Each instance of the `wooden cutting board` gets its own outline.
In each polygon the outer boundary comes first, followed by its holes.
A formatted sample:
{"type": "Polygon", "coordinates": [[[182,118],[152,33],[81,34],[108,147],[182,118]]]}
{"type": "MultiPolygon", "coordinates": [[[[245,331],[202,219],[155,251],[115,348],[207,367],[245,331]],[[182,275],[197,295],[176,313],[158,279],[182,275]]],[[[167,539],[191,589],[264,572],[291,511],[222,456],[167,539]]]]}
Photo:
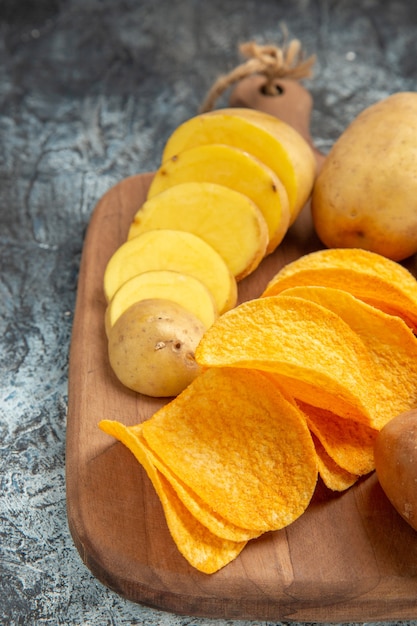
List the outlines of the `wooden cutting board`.
{"type": "MultiPolygon", "coordinates": [[[[327,622],[417,619],[417,534],[396,513],[383,493],[374,474],[364,479],[343,494],[332,494],[320,482],[307,512],[289,527],[251,541],[236,560],[215,574],[206,576],[192,568],[179,553],[168,532],[161,506],[145,473],[127,449],[99,430],[97,423],[104,418],[133,425],[150,417],[163,401],[135,394],[120,385],[109,368],[104,327],[105,300],[102,286],[104,269],[111,255],[125,240],[132,217],[145,199],[152,172],[124,179],[104,195],[95,208],[86,236],[81,264],[70,354],[66,460],[67,506],[69,526],[76,546],[85,564],[100,581],[128,600],[181,614],[225,619],[319,621],[327,622]]],[[[249,106],[274,113],[294,126],[310,141],[309,129],[311,97],[298,83],[282,80],[283,93],[279,96],[262,96],[257,77],[242,82],[232,95],[231,104],[249,106]]],[[[301,255],[321,247],[312,227],[309,209],[307,205],[277,251],[265,260],[255,273],[239,284],[239,302],[260,295],[270,278],[285,264],[301,255]]],[[[319,167],[323,157],[316,152],[319,167]]]]}

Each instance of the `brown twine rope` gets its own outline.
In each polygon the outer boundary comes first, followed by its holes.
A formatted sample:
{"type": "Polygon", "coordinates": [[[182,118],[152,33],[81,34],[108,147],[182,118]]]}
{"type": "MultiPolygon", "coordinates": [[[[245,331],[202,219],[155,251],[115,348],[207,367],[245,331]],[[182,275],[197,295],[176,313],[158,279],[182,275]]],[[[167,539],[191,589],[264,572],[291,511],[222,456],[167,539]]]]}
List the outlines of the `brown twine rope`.
{"type": "Polygon", "coordinates": [[[215,81],[199,109],[201,113],[212,110],[217,99],[233,84],[253,74],[265,75],[266,80],[263,90],[265,94],[277,95],[275,81],[280,78],[289,78],[299,80],[312,76],[312,68],[317,58],[313,55],[304,60],[304,55],[300,41],[295,39],[280,47],[272,45],[260,45],[252,41],[241,44],[239,49],[242,55],[248,58],[246,62],[238,66],[228,74],[220,77],[215,81]]]}

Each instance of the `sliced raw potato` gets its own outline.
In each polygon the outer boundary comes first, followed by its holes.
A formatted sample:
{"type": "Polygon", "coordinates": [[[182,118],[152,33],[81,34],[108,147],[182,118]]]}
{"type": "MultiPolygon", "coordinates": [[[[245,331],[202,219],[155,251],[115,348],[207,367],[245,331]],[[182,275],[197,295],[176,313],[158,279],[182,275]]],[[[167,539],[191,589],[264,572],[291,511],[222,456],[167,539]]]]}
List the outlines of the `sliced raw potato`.
{"type": "Polygon", "coordinates": [[[179,551],[186,560],[199,571],[208,574],[214,573],[235,559],[246,545],[246,541],[238,542],[221,538],[212,533],[194,517],[182,503],[167,479],[158,470],[154,465],[151,458],[147,453],[146,447],[142,446],[134,428],[129,428],[115,421],[102,420],[99,425],[101,429],[121,442],[130,450],[146,472],[160,500],[162,506],[169,531],[179,551]]]}
{"type": "Polygon", "coordinates": [[[169,160],[185,150],[206,144],[222,143],[233,146],[253,155],[270,168],[283,183],[288,195],[291,215],[290,223],[294,222],[301,209],[305,204],[311,193],[316,174],[316,162],[311,148],[300,134],[292,127],[271,115],[251,109],[241,108],[226,108],[199,115],[185,122],[176,129],[167,141],[163,153],[162,162],[169,160]]]}
{"type": "Polygon", "coordinates": [[[290,215],[288,196],[283,184],[278,178],[273,171],[252,155],[237,148],[221,144],[209,144],[195,147],[180,153],[163,162],[155,174],[149,189],[147,198],[150,199],[171,187],[186,182],[209,182],[218,184],[228,187],[245,195],[255,203],[263,215],[267,224],[269,241],[266,252],[270,253],[280,244],[286,233],[289,225],[290,215]]]}
{"type": "Polygon", "coordinates": [[[186,182],[171,187],[146,201],[136,214],[129,230],[128,240],[148,230],[165,228],[189,231],[197,235],[207,242],[222,256],[236,280],[240,280],[255,270],[265,255],[269,239],[267,224],[259,208],[246,196],[225,186],[206,182],[186,182]]]}
{"type": "Polygon", "coordinates": [[[205,328],[210,327],[217,317],[216,304],[210,291],[201,281],[193,276],[170,270],[151,270],[134,276],[121,285],[114,295],[107,307],[105,321],[107,335],[119,317],[135,302],[148,299],[162,299],[176,302],[201,320],[205,328]]]}
{"type": "Polygon", "coordinates": [[[107,264],[104,276],[104,292],[109,303],[122,284],[136,275],[151,270],[170,270],[193,276],[202,282],[209,290],[213,296],[219,314],[235,306],[237,299],[237,284],[226,263],[217,251],[199,237],[189,232],[166,229],[161,229],[146,232],[122,244],[114,253],[107,264]]]}

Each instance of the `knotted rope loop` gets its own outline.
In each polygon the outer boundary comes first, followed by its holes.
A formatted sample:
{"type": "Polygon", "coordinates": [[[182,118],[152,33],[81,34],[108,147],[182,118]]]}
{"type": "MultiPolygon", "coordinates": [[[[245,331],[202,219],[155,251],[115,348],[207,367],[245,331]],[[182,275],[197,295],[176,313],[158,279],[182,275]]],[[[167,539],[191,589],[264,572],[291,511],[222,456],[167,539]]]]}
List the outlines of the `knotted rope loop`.
{"type": "Polygon", "coordinates": [[[235,68],[228,74],[218,78],[209,91],[200,108],[200,112],[206,112],[213,109],[216,101],[229,86],[253,74],[263,75],[266,79],[263,88],[263,92],[268,95],[276,95],[277,91],[276,84],[277,79],[288,78],[299,80],[311,77],[312,73],[312,68],[316,60],[314,54],[305,60],[300,40],[294,39],[282,47],[271,45],[260,45],[253,41],[241,44],[239,50],[248,60],[235,68]]]}

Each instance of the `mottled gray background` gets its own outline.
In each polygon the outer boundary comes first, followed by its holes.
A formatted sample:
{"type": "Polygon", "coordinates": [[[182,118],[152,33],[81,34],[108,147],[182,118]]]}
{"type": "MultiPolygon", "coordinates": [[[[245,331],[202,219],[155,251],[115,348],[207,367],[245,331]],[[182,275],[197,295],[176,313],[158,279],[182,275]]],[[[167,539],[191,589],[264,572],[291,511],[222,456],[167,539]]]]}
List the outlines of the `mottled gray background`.
{"type": "Polygon", "coordinates": [[[397,90],[415,90],[417,74],[417,3],[407,0],[0,0],[0,221],[1,262],[0,283],[0,481],[0,624],[123,624],[223,626],[226,622],[174,616],[127,602],[97,582],[83,564],[71,540],[66,519],[64,471],[68,357],[79,264],[85,231],[96,202],[108,188],[127,175],[156,169],[166,137],[181,121],[195,114],[213,80],[242,61],[237,44],[254,38],[260,43],[281,42],[280,26],[284,21],[291,36],[301,39],[308,54],[317,53],[314,79],[306,84],[315,97],[312,131],[317,147],[326,152],[348,123],[361,109],[397,90]]]}

